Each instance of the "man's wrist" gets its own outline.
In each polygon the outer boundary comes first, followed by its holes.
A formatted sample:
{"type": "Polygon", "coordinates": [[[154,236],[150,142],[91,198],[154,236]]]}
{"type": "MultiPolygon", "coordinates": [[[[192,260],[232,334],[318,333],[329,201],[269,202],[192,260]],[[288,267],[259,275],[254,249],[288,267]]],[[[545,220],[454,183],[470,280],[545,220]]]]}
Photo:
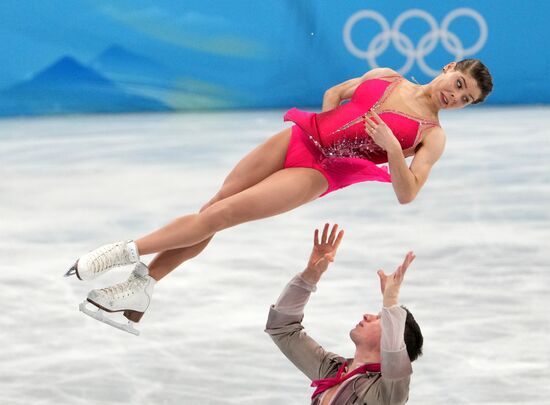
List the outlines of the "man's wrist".
{"type": "Polygon", "coordinates": [[[306,268],[301,274],[302,279],[306,282],[314,286],[317,284],[320,279],[320,274],[317,272],[309,268],[306,268]]]}
{"type": "Polygon", "coordinates": [[[386,294],[386,292],[383,296],[383,306],[387,308],[397,305],[398,305],[398,294],[386,294]]]}
{"type": "Polygon", "coordinates": [[[389,300],[384,299],[383,302],[383,307],[386,308],[390,308],[394,306],[398,305],[398,301],[397,299],[393,299],[389,300]]]}

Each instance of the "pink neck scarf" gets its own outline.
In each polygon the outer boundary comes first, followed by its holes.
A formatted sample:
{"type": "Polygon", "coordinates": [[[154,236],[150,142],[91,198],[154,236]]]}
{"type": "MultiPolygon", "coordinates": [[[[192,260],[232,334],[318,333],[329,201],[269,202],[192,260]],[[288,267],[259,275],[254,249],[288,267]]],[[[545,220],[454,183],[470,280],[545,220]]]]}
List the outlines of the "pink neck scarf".
{"type": "Polygon", "coordinates": [[[379,363],[375,363],[365,364],[357,368],[350,373],[343,376],[345,368],[347,367],[347,362],[344,362],[338,371],[335,377],[324,378],[324,379],[313,380],[311,384],[312,387],[317,387],[313,394],[311,398],[313,399],[318,395],[338,384],[350,378],[355,375],[362,373],[371,372],[380,372],[381,368],[379,363]]]}

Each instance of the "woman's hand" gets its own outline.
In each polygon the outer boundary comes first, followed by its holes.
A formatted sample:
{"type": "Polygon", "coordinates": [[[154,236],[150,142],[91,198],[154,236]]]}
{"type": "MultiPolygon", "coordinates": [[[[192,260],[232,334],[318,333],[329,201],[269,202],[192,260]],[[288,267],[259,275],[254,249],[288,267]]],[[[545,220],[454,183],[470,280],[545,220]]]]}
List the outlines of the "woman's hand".
{"type": "Polygon", "coordinates": [[[344,231],[342,230],[337,233],[338,227],[337,223],[333,226],[329,236],[328,233],[330,225],[326,223],[323,230],[321,240],[319,240],[319,230],[315,228],[314,237],[314,246],[308,262],[307,267],[302,274],[302,278],[309,283],[315,285],[320,279],[322,275],[328,268],[329,263],[333,262],[338,248],[344,235],[344,231]]]}
{"type": "Polygon", "coordinates": [[[402,264],[401,264],[392,275],[387,276],[381,268],[377,273],[380,279],[380,285],[383,296],[383,306],[388,308],[398,303],[398,297],[401,284],[408,267],[415,258],[414,252],[408,252],[402,264]]]}
{"type": "Polygon", "coordinates": [[[366,115],[364,120],[365,126],[365,130],[375,143],[383,149],[388,152],[395,148],[401,150],[401,146],[391,129],[383,122],[376,112],[370,110],[366,115]]]}

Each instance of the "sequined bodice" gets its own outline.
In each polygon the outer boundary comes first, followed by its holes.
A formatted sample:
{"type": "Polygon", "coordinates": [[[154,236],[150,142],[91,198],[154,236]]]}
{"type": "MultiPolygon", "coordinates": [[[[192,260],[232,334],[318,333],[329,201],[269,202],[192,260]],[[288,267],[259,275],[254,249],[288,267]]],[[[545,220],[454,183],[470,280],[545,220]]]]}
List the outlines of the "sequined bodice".
{"type": "Polygon", "coordinates": [[[387,162],[387,156],[384,150],[375,143],[365,130],[364,122],[367,111],[374,110],[392,131],[400,143],[403,151],[412,151],[421,140],[420,134],[422,126],[433,126],[439,124],[392,110],[380,109],[384,101],[403,78],[399,76],[391,78],[393,80],[377,79],[367,80],[360,84],[349,102],[329,111],[316,114],[303,112],[295,109],[289,111],[285,117],[299,125],[309,136],[311,140],[322,152],[325,157],[351,157],[367,159],[377,164],[387,162]]]}

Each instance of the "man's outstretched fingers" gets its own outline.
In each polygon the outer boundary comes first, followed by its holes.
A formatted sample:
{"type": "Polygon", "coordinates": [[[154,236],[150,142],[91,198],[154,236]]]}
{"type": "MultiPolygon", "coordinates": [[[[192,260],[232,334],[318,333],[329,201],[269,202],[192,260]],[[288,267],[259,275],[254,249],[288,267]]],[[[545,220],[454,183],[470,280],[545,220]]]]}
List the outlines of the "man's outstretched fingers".
{"type": "Polygon", "coordinates": [[[413,252],[411,251],[406,255],[402,265],[401,265],[403,276],[406,271],[408,267],[412,262],[415,258],[415,256],[413,252]]]}
{"type": "Polygon", "coordinates": [[[329,225],[327,222],[324,226],[322,236],[321,243],[323,244],[327,242],[328,233],[329,225]]]}
{"type": "Polygon", "coordinates": [[[336,237],[336,232],[338,228],[338,224],[334,224],[331,231],[328,242],[331,244],[333,244],[336,237]]]}
{"type": "Polygon", "coordinates": [[[317,229],[315,229],[314,234],[314,246],[318,246],[319,244],[319,230],[317,229]]]}
{"type": "Polygon", "coordinates": [[[344,234],[344,230],[341,230],[338,234],[338,235],[334,244],[334,250],[336,251],[338,248],[343,238],[344,234]]]}
{"type": "Polygon", "coordinates": [[[383,269],[379,269],[377,272],[378,275],[380,280],[380,285],[382,294],[384,293],[385,289],[386,281],[387,277],[384,272],[383,269]]]}

